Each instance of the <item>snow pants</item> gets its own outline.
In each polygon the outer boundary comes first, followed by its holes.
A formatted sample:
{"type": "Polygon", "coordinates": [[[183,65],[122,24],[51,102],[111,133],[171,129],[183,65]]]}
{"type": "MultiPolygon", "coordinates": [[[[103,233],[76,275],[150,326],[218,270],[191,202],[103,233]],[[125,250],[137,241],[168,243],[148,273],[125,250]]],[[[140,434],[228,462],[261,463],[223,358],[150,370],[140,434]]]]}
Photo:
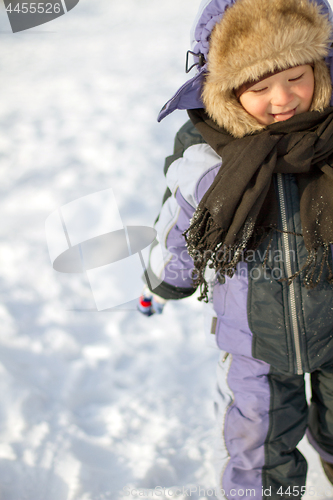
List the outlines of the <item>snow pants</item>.
{"type": "Polygon", "coordinates": [[[217,367],[217,389],[215,405],[218,434],[216,441],[216,468],[218,481],[217,494],[220,499],[225,498],[239,500],[253,499],[258,500],[265,498],[272,500],[299,498],[304,494],[307,469],[306,460],[296,447],[306,432],[311,444],[325,461],[333,463],[333,372],[316,371],[311,374],[312,395],[311,406],[307,404],[305,393],[305,383],[303,375],[291,375],[280,373],[267,363],[250,357],[222,353],[217,367]]]}

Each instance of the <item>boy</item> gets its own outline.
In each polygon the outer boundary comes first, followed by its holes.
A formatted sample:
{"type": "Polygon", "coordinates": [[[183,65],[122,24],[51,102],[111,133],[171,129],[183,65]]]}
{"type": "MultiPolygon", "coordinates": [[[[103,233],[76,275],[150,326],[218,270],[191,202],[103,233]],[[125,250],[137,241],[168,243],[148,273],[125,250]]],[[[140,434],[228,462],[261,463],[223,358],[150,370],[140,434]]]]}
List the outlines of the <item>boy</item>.
{"type": "Polygon", "coordinates": [[[332,271],[333,205],[333,110],[330,106],[332,91],[330,71],[332,65],[330,8],[324,0],[205,0],[201,5],[194,29],[194,52],[199,71],[162,109],[160,119],[175,109],[187,109],[193,125],[187,123],[177,135],[174,155],[166,164],[168,191],[156,227],[165,253],[161,262],[156,249],[151,250],[151,271],[165,279],[157,288],[150,282],[154,303],[141,299],[141,310],[162,312],[164,300],[188,297],[200,286],[201,296],[211,307],[211,331],[222,354],[218,367],[218,384],[216,412],[219,429],[216,463],[219,497],[239,499],[243,497],[280,499],[305,493],[306,461],[296,447],[304,433],[320,455],[328,478],[333,479],[333,328],[333,275],[332,271]],[[305,397],[304,372],[311,373],[312,401],[309,409],[305,397]],[[208,279],[207,268],[215,271],[213,282],[208,279]]]}

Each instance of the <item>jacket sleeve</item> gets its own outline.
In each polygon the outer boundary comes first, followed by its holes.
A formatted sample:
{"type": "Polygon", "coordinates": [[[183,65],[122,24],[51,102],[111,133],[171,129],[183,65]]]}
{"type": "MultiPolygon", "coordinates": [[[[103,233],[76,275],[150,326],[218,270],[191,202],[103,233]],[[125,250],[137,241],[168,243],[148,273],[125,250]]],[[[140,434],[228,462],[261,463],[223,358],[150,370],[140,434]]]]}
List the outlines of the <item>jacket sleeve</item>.
{"type": "Polygon", "coordinates": [[[165,170],[167,185],[168,186],[160,213],[154,225],[158,235],[157,242],[151,247],[148,272],[150,279],[150,290],[164,299],[180,299],[192,295],[196,289],[193,285],[192,277],[193,261],[187,251],[185,239],[182,233],[189,227],[190,222],[198,203],[198,185],[206,171],[216,164],[221,162],[221,158],[206,144],[191,122],[187,122],[180,130],[176,136],[174,154],[166,159],[165,170]]]}

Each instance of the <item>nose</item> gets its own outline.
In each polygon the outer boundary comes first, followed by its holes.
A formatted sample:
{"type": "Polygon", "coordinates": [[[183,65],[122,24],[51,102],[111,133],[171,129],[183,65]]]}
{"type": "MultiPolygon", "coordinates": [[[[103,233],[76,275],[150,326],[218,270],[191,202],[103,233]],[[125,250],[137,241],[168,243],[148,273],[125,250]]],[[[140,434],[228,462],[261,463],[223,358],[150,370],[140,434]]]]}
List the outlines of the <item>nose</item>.
{"type": "Polygon", "coordinates": [[[294,94],[290,88],[289,89],[287,85],[280,84],[276,84],[272,90],[271,104],[274,106],[278,106],[282,107],[287,105],[292,102],[294,98],[294,94]]]}

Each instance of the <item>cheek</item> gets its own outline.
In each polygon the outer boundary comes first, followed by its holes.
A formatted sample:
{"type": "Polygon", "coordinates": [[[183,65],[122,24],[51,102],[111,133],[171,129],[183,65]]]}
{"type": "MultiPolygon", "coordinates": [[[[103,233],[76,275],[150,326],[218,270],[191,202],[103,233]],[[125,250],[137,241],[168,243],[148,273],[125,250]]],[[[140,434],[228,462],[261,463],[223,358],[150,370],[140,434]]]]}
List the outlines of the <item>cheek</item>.
{"type": "Polygon", "coordinates": [[[263,96],[253,96],[249,94],[245,94],[243,99],[241,95],[240,102],[243,107],[248,113],[254,117],[259,120],[264,118],[267,114],[267,108],[268,106],[266,100],[261,97],[263,96]]]}
{"type": "Polygon", "coordinates": [[[257,116],[262,116],[266,115],[267,111],[267,103],[264,101],[260,99],[258,99],[256,103],[254,105],[254,111],[257,116]]]}
{"type": "Polygon", "coordinates": [[[268,125],[272,122],[272,118],[268,114],[268,105],[267,101],[260,96],[254,99],[250,99],[246,101],[244,99],[244,105],[241,100],[242,105],[245,110],[250,115],[257,120],[257,122],[263,125],[268,125]]]}
{"type": "Polygon", "coordinates": [[[314,92],[314,87],[308,87],[304,92],[303,97],[303,101],[305,108],[306,106],[308,110],[309,109],[311,105],[314,92]]]}
{"type": "Polygon", "coordinates": [[[314,82],[310,82],[307,86],[305,86],[299,90],[299,96],[301,99],[302,103],[303,111],[308,111],[311,105],[313,97],[314,91],[314,82]]]}

